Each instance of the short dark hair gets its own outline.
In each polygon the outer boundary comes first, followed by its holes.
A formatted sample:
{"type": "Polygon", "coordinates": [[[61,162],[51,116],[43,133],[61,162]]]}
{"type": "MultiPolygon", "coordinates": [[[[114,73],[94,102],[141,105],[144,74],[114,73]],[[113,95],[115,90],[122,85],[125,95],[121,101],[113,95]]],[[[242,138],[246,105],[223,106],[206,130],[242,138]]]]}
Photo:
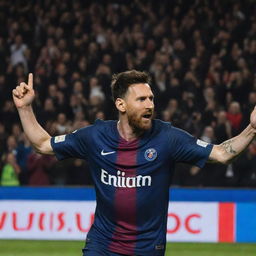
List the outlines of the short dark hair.
{"type": "Polygon", "coordinates": [[[112,92],[112,96],[114,101],[118,98],[123,98],[125,95],[130,85],[135,84],[141,83],[145,83],[150,84],[151,80],[151,78],[149,74],[148,73],[135,70],[129,70],[131,71],[120,72],[122,73],[114,74],[112,77],[111,88],[112,92]]]}

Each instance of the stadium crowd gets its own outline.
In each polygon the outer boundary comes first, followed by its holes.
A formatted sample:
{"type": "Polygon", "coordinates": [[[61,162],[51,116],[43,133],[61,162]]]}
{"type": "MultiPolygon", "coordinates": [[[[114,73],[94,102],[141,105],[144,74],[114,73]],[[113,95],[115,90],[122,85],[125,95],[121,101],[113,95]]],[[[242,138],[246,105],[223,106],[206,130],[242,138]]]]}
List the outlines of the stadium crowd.
{"type": "MultiPolygon", "coordinates": [[[[152,85],[155,95],[156,117],[172,123],[207,142],[219,143],[239,133],[249,123],[249,116],[256,103],[256,5],[251,1],[194,0],[190,1],[175,0],[152,1],[154,0],[114,1],[95,0],[51,1],[14,1],[0,0],[0,123],[1,185],[78,185],[91,184],[87,163],[78,159],[71,159],[58,162],[54,157],[40,155],[34,152],[22,131],[17,113],[12,100],[12,89],[22,81],[27,81],[28,72],[34,73],[34,85],[36,92],[34,110],[40,123],[52,135],[64,134],[91,124],[96,119],[117,119],[114,105],[111,99],[110,83],[112,74],[133,69],[148,71],[152,76],[152,85]]],[[[179,186],[237,186],[256,187],[256,143],[252,143],[246,151],[234,163],[227,166],[216,164],[207,164],[202,170],[179,163],[172,184],[179,186]]]]}

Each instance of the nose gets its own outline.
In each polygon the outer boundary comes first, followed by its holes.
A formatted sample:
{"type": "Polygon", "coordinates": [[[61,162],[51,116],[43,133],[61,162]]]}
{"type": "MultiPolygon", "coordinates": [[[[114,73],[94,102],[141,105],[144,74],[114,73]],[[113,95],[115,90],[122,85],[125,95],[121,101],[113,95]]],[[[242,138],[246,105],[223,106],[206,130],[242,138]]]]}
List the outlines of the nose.
{"type": "Polygon", "coordinates": [[[154,107],[154,101],[152,99],[148,98],[146,101],[146,108],[149,109],[153,109],[154,107]]]}

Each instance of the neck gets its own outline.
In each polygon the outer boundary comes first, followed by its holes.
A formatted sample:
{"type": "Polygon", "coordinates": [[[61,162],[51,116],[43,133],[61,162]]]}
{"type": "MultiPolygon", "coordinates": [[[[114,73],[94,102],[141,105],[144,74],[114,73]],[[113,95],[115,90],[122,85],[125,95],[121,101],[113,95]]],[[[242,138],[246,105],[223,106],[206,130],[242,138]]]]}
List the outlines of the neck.
{"type": "Polygon", "coordinates": [[[121,137],[127,141],[130,141],[139,138],[143,133],[143,131],[137,131],[130,126],[128,122],[129,121],[125,122],[125,121],[120,119],[117,124],[117,128],[119,133],[121,137]]]}

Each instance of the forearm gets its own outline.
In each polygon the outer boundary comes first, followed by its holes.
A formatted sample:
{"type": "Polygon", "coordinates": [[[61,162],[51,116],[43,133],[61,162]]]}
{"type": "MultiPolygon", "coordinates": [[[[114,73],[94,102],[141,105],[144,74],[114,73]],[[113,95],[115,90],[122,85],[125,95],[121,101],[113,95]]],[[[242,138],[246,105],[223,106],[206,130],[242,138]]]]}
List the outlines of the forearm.
{"type": "Polygon", "coordinates": [[[52,149],[50,145],[50,141],[51,137],[41,126],[37,121],[34,114],[31,106],[27,106],[22,108],[18,108],[18,111],[23,128],[25,133],[32,145],[35,149],[37,152],[47,154],[53,154],[52,149]]]}
{"type": "Polygon", "coordinates": [[[228,163],[235,159],[241,152],[243,152],[255,137],[256,133],[256,129],[255,129],[249,124],[240,134],[226,141],[225,141],[219,145],[215,146],[214,145],[216,153],[213,152],[212,156],[213,156],[211,160],[215,160],[215,161],[224,163],[228,163]]]}

